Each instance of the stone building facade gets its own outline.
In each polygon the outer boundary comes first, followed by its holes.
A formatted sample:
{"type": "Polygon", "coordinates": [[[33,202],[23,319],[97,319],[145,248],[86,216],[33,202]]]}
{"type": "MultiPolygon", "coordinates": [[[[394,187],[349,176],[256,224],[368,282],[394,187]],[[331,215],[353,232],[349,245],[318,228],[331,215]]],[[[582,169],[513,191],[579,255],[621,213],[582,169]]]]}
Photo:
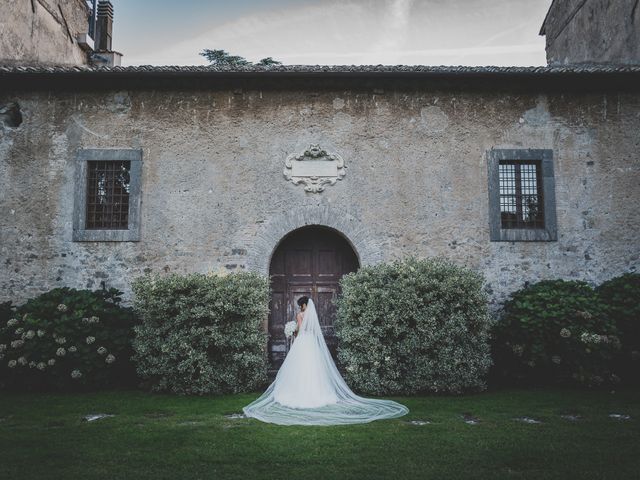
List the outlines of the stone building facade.
{"type": "Polygon", "coordinates": [[[21,0],[0,2],[0,60],[0,64],[39,65],[45,64],[54,65],[86,65],[90,62],[86,52],[79,42],[80,36],[88,34],[89,8],[84,0],[55,1],[51,0],[21,0]]]}
{"type": "Polygon", "coordinates": [[[113,5],[107,0],[94,1],[90,0],[3,0],[0,4],[0,65],[13,65],[88,66],[116,66],[120,65],[122,54],[112,50],[113,5]]]}
{"type": "MultiPolygon", "coordinates": [[[[101,71],[0,67],[0,104],[18,104],[22,122],[0,124],[0,300],[18,302],[59,285],[80,288],[117,287],[131,299],[130,281],[146,272],[223,272],[249,270],[270,274],[279,244],[304,227],[320,226],[349,245],[360,266],[412,255],[423,257],[443,255],[484,274],[494,308],[512,291],[529,282],[553,278],[579,279],[597,283],[640,266],[640,68],[471,68],[295,67],[253,68],[232,71],[202,67],[113,68],[101,71]],[[89,162],[128,161],[130,166],[129,215],[122,229],[90,230],[86,225],[89,162]],[[501,210],[498,180],[501,161],[536,162],[545,206],[541,225],[502,229],[508,218],[501,210]]],[[[307,278],[303,258],[295,274],[307,278]]]]}
{"type": "Polygon", "coordinates": [[[545,36],[546,42],[547,64],[552,65],[581,64],[597,64],[640,65],[640,0],[553,0],[539,34],[545,36]]]}

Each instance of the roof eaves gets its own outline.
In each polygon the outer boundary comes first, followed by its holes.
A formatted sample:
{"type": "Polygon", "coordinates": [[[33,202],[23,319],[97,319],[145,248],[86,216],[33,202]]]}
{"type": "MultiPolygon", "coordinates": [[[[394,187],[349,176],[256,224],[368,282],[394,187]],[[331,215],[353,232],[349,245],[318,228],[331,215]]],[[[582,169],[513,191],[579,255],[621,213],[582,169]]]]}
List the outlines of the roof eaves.
{"type": "Polygon", "coordinates": [[[195,65],[191,66],[153,66],[149,65],[135,66],[98,67],[82,66],[30,66],[0,65],[0,75],[18,76],[23,75],[63,75],[67,74],[117,76],[124,74],[149,76],[158,75],[204,75],[221,76],[232,75],[236,76],[313,75],[376,75],[381,74],[392,75],[419,74],[439,76],[464,76],[487,75],[507,76],[511,75],[522,76],[552,76],[578,74],[640,73],[640,65],[578,64],[580,65],[511,67],[489,66],[436,66],[414,65],[346,65],[329,66],[325,65],[307,65],[228,67],[195,65]]]}

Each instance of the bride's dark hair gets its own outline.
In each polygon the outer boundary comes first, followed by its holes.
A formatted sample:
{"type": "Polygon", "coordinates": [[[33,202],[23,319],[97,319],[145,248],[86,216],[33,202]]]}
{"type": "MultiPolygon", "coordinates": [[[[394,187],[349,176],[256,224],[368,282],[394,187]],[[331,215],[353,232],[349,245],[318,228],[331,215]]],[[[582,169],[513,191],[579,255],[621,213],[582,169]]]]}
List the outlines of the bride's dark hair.
{"type": "Polygon", "coordinates": [[[309,297],[305,296],[301,296],[297,301],[298,306],[300,306],[300,308],[303,304],[307,304],[308,306],[309,297]]]}

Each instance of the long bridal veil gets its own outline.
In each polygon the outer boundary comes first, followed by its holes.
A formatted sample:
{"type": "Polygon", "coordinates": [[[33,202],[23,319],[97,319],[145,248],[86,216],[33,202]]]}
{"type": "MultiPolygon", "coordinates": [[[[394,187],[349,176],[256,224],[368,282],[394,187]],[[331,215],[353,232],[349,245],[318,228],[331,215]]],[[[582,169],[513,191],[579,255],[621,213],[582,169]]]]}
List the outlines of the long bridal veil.
{"type": "Polygon", "coordinates": [[[324,339],[313,300],[309,299],[298,335],[280,368],[274,380],[260,397],[242,409],[246,415],[266,422],[284,425],[328,425],[365,423],[380,419],[396,418],[408,413],[408,408],[394,401],[389,400],[364,398],[352,392],[337,369],[324,339]]]}

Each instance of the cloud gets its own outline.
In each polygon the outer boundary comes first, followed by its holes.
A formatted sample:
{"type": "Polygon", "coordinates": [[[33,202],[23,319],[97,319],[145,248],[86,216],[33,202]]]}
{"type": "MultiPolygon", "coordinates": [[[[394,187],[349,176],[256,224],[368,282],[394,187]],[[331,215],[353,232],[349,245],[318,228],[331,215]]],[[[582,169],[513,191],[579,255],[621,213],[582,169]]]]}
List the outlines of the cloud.
{"type": "Polygon", "coordinates": [[[300,3],[293,7],[256,11],[221,24],[203,33],[178,40],[167,38],[171,43],[165,48],[143,55],[124,58],[126,64],[171,64],[175,65],[206,64],[205,60],[197,54],[205,48],[219,48],[254,61],[270,56],[289,64],[456,64],[463,62],[468,65],[544,65],[544,40],[536,35],[546,11],[539,0],[426,0],[418,3],[413,0],[333,0],[313,3],[300,3]],[[520,15],[520,21],[514,27],[514,14],[520,15]]]}
{"type": "Polygon", "coordinates": [[[372,52],[389,51],[387,50],[397,49],[406,42],[410,28],[410,18],[411,8],[414,2],[413,0],[392,0],[386,9],[385,16],[388,20],[386,25],[378,33],[378,39],[373,45],[372,52]]]}

